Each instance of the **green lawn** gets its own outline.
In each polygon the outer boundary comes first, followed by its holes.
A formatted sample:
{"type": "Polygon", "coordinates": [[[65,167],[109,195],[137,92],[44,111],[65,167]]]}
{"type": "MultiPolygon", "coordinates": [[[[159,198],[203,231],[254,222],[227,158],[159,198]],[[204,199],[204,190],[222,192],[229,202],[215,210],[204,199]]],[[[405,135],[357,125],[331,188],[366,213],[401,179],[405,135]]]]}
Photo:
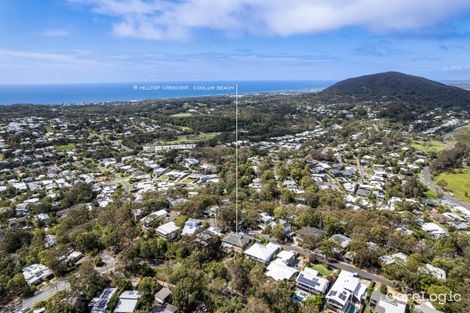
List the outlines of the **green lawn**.
{"type": "Polygon", "coordinates": [[[216,136],[220,134],[219,132],[210,132],[206,133],[203,133],[187,135],[183,135],[179,136],[176,140],[168,141],[158,141],[157,144],[179,144],[188,143],[186,144],[196,143],[212,139],[216,137],[216,136]]]}
{"type": "Polygon", "coordinates": [[[466,197],[465,194],[466,190],[470,196],[470,167],[465,167],[461,172],[451,173],[448,172],[442,173],[435,177],[433,181],[436,183],[443,179],[447,184],[445,187],[446,190],[452,192],[455,196],[463,201],[470,202],[470,197],[466,197]]]}
{"type": "Polygon", "coordinates": [[[321,264],[316,264],[312,266],[311,267],[316,270],[324,277],[326,277],[332,274],[333,272],[333,270],[328,269],[325,265],[321,264]]]}
{"type": "Polygon", "coordinates": [[[363,312],[364,313],[372,313],[373,312],[372,309],[368,306],[366,306],[363,312]]]}
{"type": "Polygon", "coordinates": [[[470,146],[470,126],[467,126],[456,131],[452,136],[455,141],[463,143],[469,146],[470,146]]]}
{"type": "Polygon", "coordinates": [[[430,190],[427,190],[424,194],[425,197],[431,200],[434,200],[438,198],[438,194],[435,192],[429,189],[430,190]]]}
{"type": "Polygon", "coordinates": [[[176,127],[182,131],[189,132],[193,131],[192,130],[190,127],[184,126],[174,126],[176,127]]]}
{"type": "Polygon", "coordinates": [[[433,140],[429,141],[416,141],[411,144],[412,147],[419,151],[424,153],[439,152],[443,150],[445,150],[445,145],[441,142],[436,140],[433,140]]]}
{"type": "Polygon", "coordinates": [[[170,115],[170,117],[182,118],[185,117],[190,117],[194,114],[191,113],[183,112],[179,113],[178,113],[170,115]]]}
{"type": "Polygon", "coordinates": [[[76,149],[75,145],[70,143],[71,144],[61,145],[57,145],[56,147],[57,151],[72,151],[76,149]]]}

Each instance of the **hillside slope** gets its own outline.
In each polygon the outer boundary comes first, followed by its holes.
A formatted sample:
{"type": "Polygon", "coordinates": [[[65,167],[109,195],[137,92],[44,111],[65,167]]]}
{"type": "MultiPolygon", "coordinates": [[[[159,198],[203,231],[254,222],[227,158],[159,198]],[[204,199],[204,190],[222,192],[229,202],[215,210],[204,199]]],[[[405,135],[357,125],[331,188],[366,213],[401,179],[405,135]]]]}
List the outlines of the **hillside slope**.
{"type": "Polygon", "coordinates": [[[327,88],[320,93],[319,96],[345,100],[372,101],[385,101],[402,102],[415,105],[419,105],[423,108],[444,107],[442,108],[455,107],[470,109],[470,91],[456,87],[450,86],[421,77],[414,76],[396,72],[386,72],[375,74],[362,76],[341,81],[327,88]]]}

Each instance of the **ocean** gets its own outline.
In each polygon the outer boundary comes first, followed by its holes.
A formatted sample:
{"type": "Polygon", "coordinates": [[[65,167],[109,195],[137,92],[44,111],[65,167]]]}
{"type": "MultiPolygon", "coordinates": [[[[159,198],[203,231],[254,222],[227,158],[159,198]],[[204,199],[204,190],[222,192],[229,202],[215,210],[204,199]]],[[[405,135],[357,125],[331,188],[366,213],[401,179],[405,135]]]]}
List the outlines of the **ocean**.
{"type": "Polygon", "coordinates": [[[334,83],[330,81],[243,81],[239,82],[229,81],[208,81],[204,82],[166,82],[120,83],[74,84],[26,85],[0,85],[0,105],[23,104],[48,104],[52,105],[69,104],[100,103],[118,101],[132,101],[156,99],[235,94],[235,86],[238,85],[239,94],[283,92],[294,92],[313,91],[325,88],[334,83]]]}

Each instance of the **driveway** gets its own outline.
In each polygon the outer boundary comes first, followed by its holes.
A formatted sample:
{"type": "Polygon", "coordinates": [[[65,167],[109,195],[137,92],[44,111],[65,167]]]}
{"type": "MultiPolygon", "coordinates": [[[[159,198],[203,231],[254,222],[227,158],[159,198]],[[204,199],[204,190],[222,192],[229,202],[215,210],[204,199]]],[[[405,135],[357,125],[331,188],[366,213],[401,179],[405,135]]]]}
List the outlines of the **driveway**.
{"type": "Polygon", "coordinates": [[[117,261],[115,256],[110,252],[109,251],[105,251],[100,255],[102,260],[104,263],[104,265],[100,267],[96,267],[96,271],[101,275],[103,275],[107,273],[115,270],[117,261]]]}

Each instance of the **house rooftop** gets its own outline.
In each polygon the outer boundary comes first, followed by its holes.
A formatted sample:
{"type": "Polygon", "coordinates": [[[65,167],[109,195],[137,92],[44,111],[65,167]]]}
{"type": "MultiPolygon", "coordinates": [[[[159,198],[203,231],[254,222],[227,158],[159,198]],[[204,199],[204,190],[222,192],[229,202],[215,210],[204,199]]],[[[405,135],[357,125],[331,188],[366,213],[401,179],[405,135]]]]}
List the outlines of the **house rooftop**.
{"type": "Polygon", "coordinates": [[[248,235],[241,233],[229,232],[221,241],[227,244],[241,248],[245,248],[251,240],[255,239],[254,238],[248,235]]]}
{"type": "Polygon", "coordinates": [[[171,295],[171,293],[170,289],[166,288],[167,287],[162,287],[155,295],[155,299],[158,303],[162,304],[165,303],[166,299],[171,295]]]}
{"type": "Polygon", "coordinates": [[[267,268],[267,272],[266,275],[276,280],[289,280],[296,272],[297,274],[297,269],[296,269],[285,264],[282,260],[278,258],[275,261],[271,262],[267,268]]]}
{"type": "Polygon", "coordinates": [[[258,243],[254,243],[250,248],[245,251],[245,255],[266,263],[269,262],[273,255],[277,252],[280,247],[279,245],[270,242],[266,245],[263,245],[258,243]]]}
{"type": "Polygon", "coordinates": [[[175,232],[181,229],[173,222],[169,222],[162,225],[157,228],[157,232],[163,235],[167,235],[175,232]]]}

